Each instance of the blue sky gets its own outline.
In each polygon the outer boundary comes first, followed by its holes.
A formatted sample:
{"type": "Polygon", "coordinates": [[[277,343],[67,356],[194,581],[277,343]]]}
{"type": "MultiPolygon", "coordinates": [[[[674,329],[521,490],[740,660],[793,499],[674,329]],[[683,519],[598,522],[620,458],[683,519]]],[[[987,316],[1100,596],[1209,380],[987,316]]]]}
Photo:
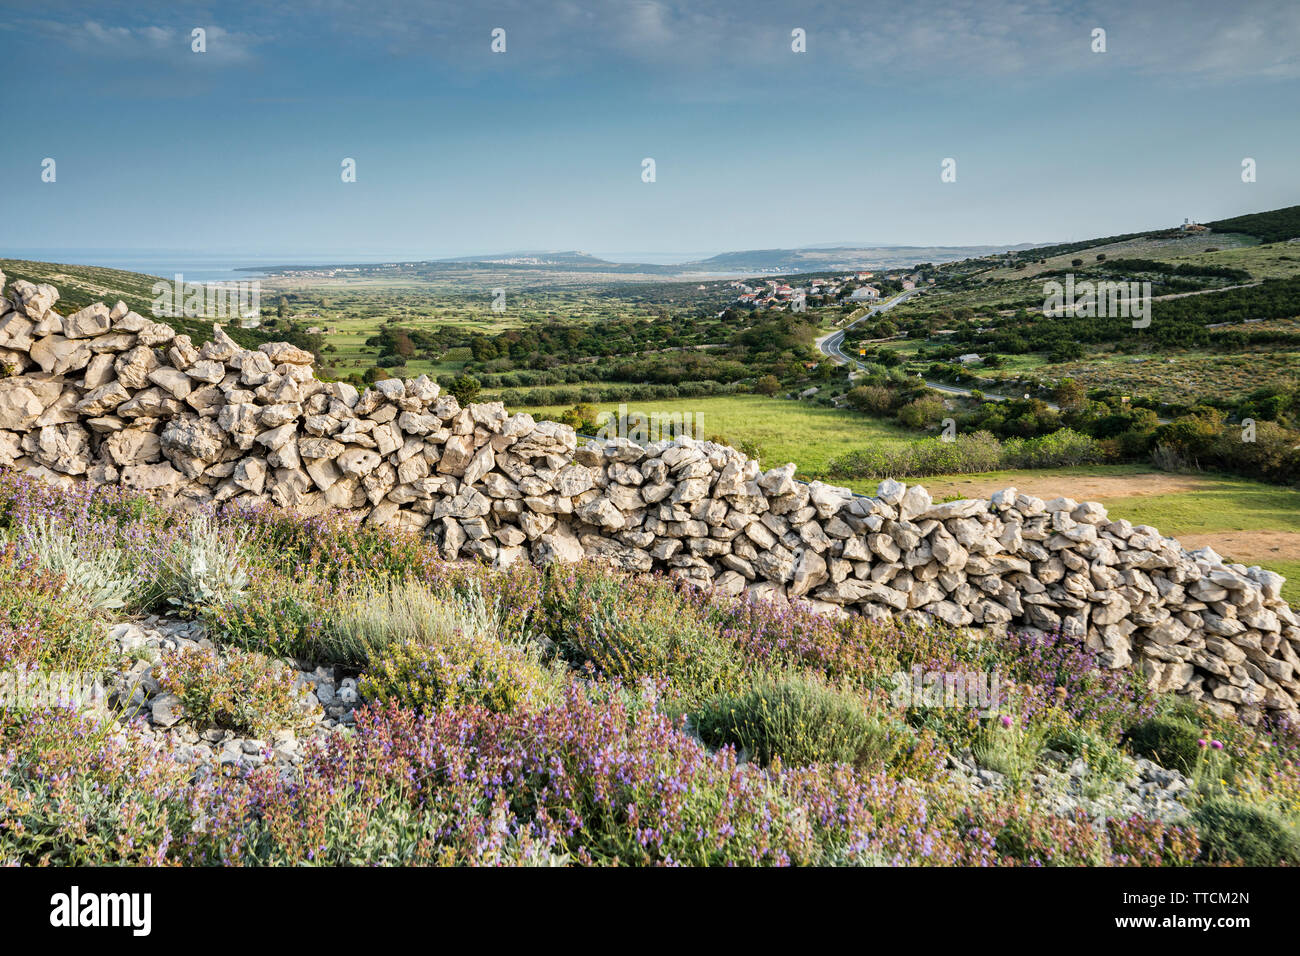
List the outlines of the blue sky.
{"type": "Polygon", "coordinates": [[[4,3],[0,26],[5,134],[0,140],[0,252],[20,256],[25,249],[183,250],[258,255],[416,258],[527,249],[580,249],[599,254],[692,254],[845,241],[897,244],[990,244],[1087,238],[1195,218],[1203,220],[1300,203],[1300,5],[1293,1],[1088,3],[993,0],[966,3],[566,2],[534,0],[479,4],[316,1],[302,4],[74,3],[4,3]],[[1241,183],[1242,158],[1257,160],[1258,182],[1241,183]],[[940,162],[957,159],[957,182],[940,182],[940,162]],[[340,162],[356,159],[357,183],[340,182],[340,162]],[[194,27],[207,30],[207,53],[190,51],[194,27]],[[807,53],[791,52],[791,29],[806,30],[807,53]],[[489,50],[494,27],[506,29],[506,53],[489,50]],[[656,159],[657,182],[640,181],[644,157],[656,159]],[[1090,50],[1095,27],[1106,29],[1107,53],[1090,50]],[[45,157],[57,162],[57,182],[40,181],[45,157]]]}

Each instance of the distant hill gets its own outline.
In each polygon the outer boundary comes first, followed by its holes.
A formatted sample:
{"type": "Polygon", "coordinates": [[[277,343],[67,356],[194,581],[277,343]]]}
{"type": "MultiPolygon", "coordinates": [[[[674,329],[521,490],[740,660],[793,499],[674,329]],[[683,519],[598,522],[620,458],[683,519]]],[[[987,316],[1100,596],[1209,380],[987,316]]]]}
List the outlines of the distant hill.
{"type": "Polygon", "coordinates": [[[1217,232],[1229,232],[1240,233],[1257,237],[1263,243],[1282,241],[1300,237],[1300,205],[1275,210],[1229,218],[1203,224],[1217,232]]]}
{"type": "MultiPolygon", "coordinates": [[[[1244,235],[1256,238],[1265,243],[1280,241],[1300,236],[1300,205],[1275,210],[1245,215],[1201,224],[1216,233],[1244,235]]],[[[1014,258],[1022,260],[1045,259],[1087,249],[1110,245],[1137,239],[1168,239],[1187,235],[1177,225],[1130,233],[1043,246],[1022,246],[1012,250],[1014,258]]]]}
{"type": "Polygon", "coordinates": [[[861,269],[890,270],[910,268],[919,263],[942,263],[1026,248],[1029,244],[1014,246],[822,246],[728,252],[700,260],[671,264],[613,262],[581,251],[525,251],[431,260],[379,263],[264,267],[268,273],[329,274],[335,275],[439,277],[482,271],[545,273],[572,273],[674,277],[699,273],[770,274],[803,274],[861,269]]]}
{"type": "Polygon", "coordinates": [[[576,251],[555,252],[547,251],[522,251],[478,256],[466,256],[437,260],[441,262],[456,262],[538,266],[561,266],[616,267],[616,263],[596,257],[584,252],[576,251]]]}
{"type": "Polygon", "coordinates": [[[940,247],[933,246],[821,247],[806,247],[787,249],[750,250],[725,253],[681,266],[681,271],[730,272],[806,273],[831,270],[871,268],[881,270],[908,268],[922,262],[940,263],[978,257],[1026,247],[1030,244],[1016,246],[962,246],[940,247]]]}

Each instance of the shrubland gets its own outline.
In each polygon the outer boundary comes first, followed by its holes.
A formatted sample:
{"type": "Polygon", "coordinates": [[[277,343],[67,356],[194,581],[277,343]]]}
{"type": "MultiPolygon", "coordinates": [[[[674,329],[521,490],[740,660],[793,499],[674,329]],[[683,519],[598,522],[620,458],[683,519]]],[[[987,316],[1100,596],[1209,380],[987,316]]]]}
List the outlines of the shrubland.
{"type": "Polygon", "coordinates": [[[53,488],[5,473],[0,478],[0,671],[107,671],[119,665],[107,626],[157,613],[202,623],[208,645],[171,660],[163,680],[184,699],[194,728],[237,727],[259,735],[294,726],[301,717],[283,669],[295,663],[359,677],[364,701],[353,725],[316,737],[299,763],[237,763],[202,769],[175,759],[171,742],[128,714],[55,706],[0,708],[0,861],[29,864],[240,864],[1155,865],[1294,862],[1300,793],[1296,728],[1267,721],[1253,727],[1215,716],[1188,700],[1157,697],[1134,672],[1099,669],[1093,653],[1066,636],[915,627],[745,601],[657,577],[625,577],[594,565],[494,568],[442,561],[425,538],[333,517],[264,509],[192,514],[170,510],[110,487],[53,488]],[[992,708],[899,697],[912,674],[995,673],[1008,692],[992,708]],[[1186,781],[1174,809],[1148,814],[1116,809],[1103,798],[1132,785],[1141,757],[1186,781]],[[101,556],[88,572],[66,558],[44,559],[30,543],[40,539],[101,556]],[[1047,789],[1054,761],[1081,761],[1088,771],[1068,794],[1047,789]],[[974,766],[997,784],[974,788],[954,767],[974,766]]]}

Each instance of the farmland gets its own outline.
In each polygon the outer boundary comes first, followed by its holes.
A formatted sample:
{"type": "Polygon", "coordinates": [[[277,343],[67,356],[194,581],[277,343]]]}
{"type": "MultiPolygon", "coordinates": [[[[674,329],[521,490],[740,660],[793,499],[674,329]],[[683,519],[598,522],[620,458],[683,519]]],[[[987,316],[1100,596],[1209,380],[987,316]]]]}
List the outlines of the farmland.
{"type": "MultiPolygon", "coordinates": [[[[914,432],[847,410],[754,395],[739,395],[663,401],[631,402],[628,406],[628,413],[689,414],[699,423],[697,433],[700,438],[723,437],[738,448],[743,443],[757,447],[764,468],[794,461],[802,474],[813,477],[825,474],[828,463],[834,457],[866,444],[902,445],[915,439],[914,432]]],[[[567,410],[562,406],[520,408],[540,418],[556,418],[567,410]]],[[[602,403],[596,406],[597,411],[618,414],[618,403],[602,403]]]]}

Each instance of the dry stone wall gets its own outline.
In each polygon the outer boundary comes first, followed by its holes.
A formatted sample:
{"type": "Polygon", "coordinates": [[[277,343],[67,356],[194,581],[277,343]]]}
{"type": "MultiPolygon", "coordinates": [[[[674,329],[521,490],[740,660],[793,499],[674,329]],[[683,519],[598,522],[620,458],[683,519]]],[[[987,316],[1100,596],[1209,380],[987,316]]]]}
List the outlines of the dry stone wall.
{"type": "Polygon", "coordinates": [[[198,503],[267,502],[304,511],[343,508],[368,521],[431,534],[448,557],[472,557],[502,565],[595,557],[626,571],[664,571],[698,585],[763,599],[807,601],[824,610],[975,626],[1057,629],[1086,641],[1107,668],[1139,667],[1156,687],[1205,699],[1215,710],[1256,723],[1268,710],[1295,713],[1300,695],[1300,621],[1280,595],[1279,574],[1227,563],[1207,548],[1189,552],[1153,528],[1110,520],[1103,506],[1062,497],[1047,501],[1008,489],[987,499],[936,503],[923,488],[886,480],[871,498],[818,482],[796,482],[792,463],[765,471],[731,447],[686,439],[640,446],[624,440],[579,447],[572,428],[486,403],[462,407],[428,378],[382,381],[365,391],[315,378],[311,354],[284,342],[244,350],[219,329],[203,346],[118,304],[59,315],[55,287],[15,281],[6,298],[0,273],[0,361],[11,373],[0,381],[0,463],[56,481],[89,480],[198,503]]]}

